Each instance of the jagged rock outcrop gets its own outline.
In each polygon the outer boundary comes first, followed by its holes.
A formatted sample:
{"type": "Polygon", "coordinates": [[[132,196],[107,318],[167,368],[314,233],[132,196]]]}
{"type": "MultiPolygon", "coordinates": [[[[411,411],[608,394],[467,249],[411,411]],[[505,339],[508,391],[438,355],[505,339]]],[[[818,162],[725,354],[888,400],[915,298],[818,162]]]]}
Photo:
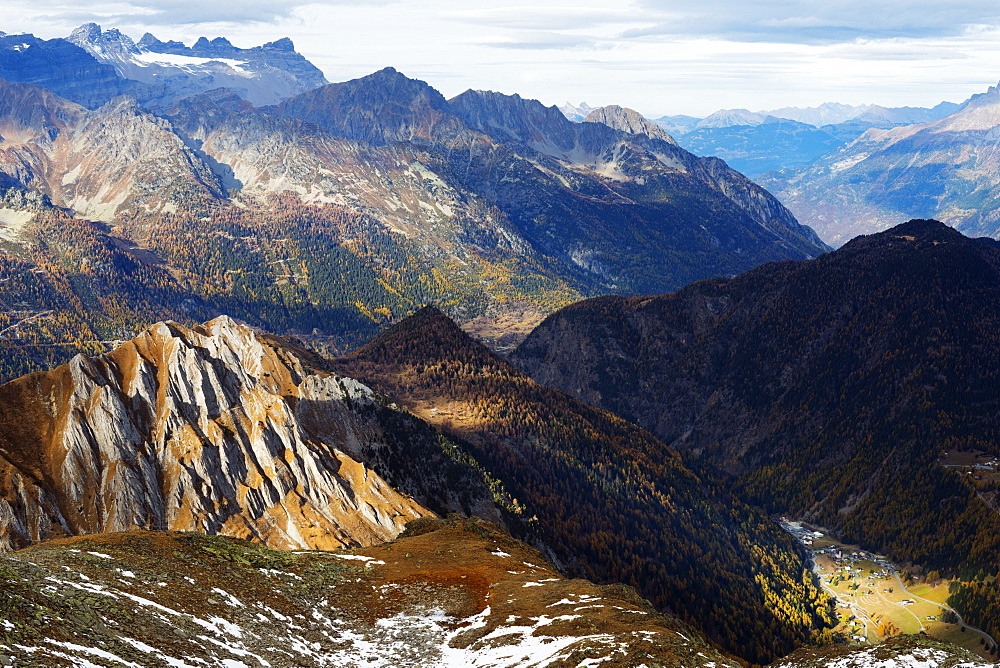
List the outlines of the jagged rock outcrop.
{"type": "Polygon", "coordinates": [[[676,145],[676,141],[663,129],[644,117],[637,111],[615,105],[609,105],[592,110],[582,121],[604,124],[614,129],[633,134],[642,134],[654,139],[658,139],[676,145]]]}
{"type": "Polygon", "coordinates": [[[296,352],[223,316],[195,329],[162,322],[108,354],[91,359],[79,354],[68,365],[22,378],[0,387],[0,548],[8,549],[60,536],[141,528],[187,530],[240,536],[283,548],[318,548],[377,543],[396,536],[407,520],[453,510],[499,519],[488,489],[472,470],[446,456],[435,433],[415,419],[383,406],[386,400],[358,382],[310,368],[296,352]],[[450,487],[438,484],[443,477],[456,483],[450,487]]]}

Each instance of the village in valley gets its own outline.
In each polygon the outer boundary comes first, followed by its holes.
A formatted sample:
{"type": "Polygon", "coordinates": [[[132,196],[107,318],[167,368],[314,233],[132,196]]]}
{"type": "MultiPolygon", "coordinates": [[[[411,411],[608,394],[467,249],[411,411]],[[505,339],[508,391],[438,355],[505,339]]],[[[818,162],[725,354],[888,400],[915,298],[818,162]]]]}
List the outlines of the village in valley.
{"type": "Polygon", "coordinates": [[[784,529],[793,535],[812,555],[813,569],[825,591],[836,598],[839,623],[834,630],[834,640],[851,644],[875,644],[895,635],[925,632],[931,636],[958,644],[991,659],[986,649],[996,644],[991,637],[979,630],[962,623],[961,617],[947,605],[950,581],[933,571],[926,573],[918,567],[900,567],[886,557],[839,541],[823,528],[782,517],[777,520],[784,529]]]}

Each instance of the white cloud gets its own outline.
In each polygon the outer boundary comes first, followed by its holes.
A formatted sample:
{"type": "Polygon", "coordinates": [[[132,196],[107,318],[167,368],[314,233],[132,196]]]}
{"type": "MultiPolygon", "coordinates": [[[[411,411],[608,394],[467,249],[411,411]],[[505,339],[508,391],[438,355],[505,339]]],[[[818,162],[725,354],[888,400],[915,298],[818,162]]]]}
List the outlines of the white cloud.
{"type": "Polygon", "coordinates": [[[825,0],[682,0],[575,0],[502,1],[494,0],[251,1],[240,3],[210,3],[203,0],[138,0],[81,5],[49,0],[0,0],[5,32],[28,31],[42,37],[64,36],[86,20],[118,28],[138,39],[147,30],[162,38],[192,42],[199,37],[227,36],[237,46],[249,47],[286,36],[333,81],[359,77],[388,65],[429,82],[450,97],[468,88],[491,89],[540,99],[547,104],[586,100],[592,104],[620,103],[652,115],[682,113],[705,115],[721,107],[768,108],[813,105],[828,101],[929,106],[945,99],[960,101],[1000,79],[1000,5],[996,1],[936,0],[825,0]]]}
{"type": "Polygon", "coordinates": [[[742,3],[729,0],[700,0],[696,3],[680,3],[675,0],[638,0],[638,12],[654,22],[645,28],[624,36],[681,35],[709,36],[736,41],[762,41],[809,44],[833,43],[861,38],[873,39],[898,37],[919,38],[961,35],[971,26],[1000,24],[1000,6],[993,0],[882,0],[875,2],[869,0],[763,0],[742,3]],[[684,11],[676,10],[683,4],[684,11]]]}

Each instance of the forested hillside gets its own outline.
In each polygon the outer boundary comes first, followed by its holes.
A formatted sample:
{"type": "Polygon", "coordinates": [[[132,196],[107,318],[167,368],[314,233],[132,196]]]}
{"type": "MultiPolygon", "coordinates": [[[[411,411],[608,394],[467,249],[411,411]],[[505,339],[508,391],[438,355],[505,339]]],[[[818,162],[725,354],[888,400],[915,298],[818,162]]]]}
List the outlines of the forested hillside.
{"type": "Polygon", "coordinates": [[[672,610],[733,653],[759,663],[785,653],[809,638],[810,630],[830,622],[825,596],[815,586],[795,542],[768,518],[737,501],[723,489],[688,472],[677,455],[649,433],[603,411],[590,408],[560,392],[539,385],[474,341],[435,308],[425,308],[337,363],[338,369],[386,392],[445,432],[468,444],[468,454],[504,486],[543,543],[568,572],[600,582],[623,582],[634,586],[660,608],[672,610]]]}
{"type": "Polygon", "coordinates": [[[578,303],[551,316],[516,350],[514,361],[538,380],[642,425],[699,463],[732,476],[739,496],[770,511],[793,514],[839,530],[845,539],[903,560],[943,569],[984,568],[992,574],[1000,565],[1000,517],[967,479],[940,461],[948,450],[1000,453],[1000,423],[996,387],[1000,386],[1000,354],[995,340],[1000,329],[1000,248],[994,241],[968,238],[938,222],[918,220],[852,242],[813,261],[769,264],[730,280],[701,281],[673,294],[646,298],[607,297],[578,303]]]}

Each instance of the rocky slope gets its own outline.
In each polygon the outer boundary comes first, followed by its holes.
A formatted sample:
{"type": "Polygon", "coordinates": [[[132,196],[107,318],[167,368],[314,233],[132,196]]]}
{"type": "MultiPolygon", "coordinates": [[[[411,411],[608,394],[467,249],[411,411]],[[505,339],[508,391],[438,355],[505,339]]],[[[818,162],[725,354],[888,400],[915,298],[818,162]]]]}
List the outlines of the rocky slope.
{"type": "Polygon", "coordinates": [[[876,666],[883,668],[912,668],[918,666],[922,668],[985,668],[996,665],[963,648],[945,642],[937,641],[923,634],[912,636],[898,636],[874,647],[858,648],[834,647],[819,649],[802,649],[774,663],[772,668],[869,668],[876,666]]]}
{"type": "Polygon", "coordinates": [[[11,185],[19,190],[41,193],[55,205],[68,208],[82,216],[108,221],[129,213],[175,210],[189,199],[224,197],[225,187],[207,164],[182,142],[166,121],[140,109],[131,101],[119,99],[91,112],[38,86],[0,81],[0,170],[11,185]]]}
{"type": "Polygon", "coordinates": [[[394,542],[348,553],[280,552],[231,539],[170,532],[130,532],[50,542],[0,558],[0,664],[7,666],[217,666],[221,667],[434,666],[497,668],[521,666],[740,666],[721,654],[689,627],[654,610],[625,586],[598,587],[586,581],[564,579],[536,552],[484,522],[472,520],[420,520],[394,542]]]}
{"type": "Polygon", "coordinates": [[[439,436],[420,422],[386,406],[387,401],[358,382],[310,367],[307,354],[222,317],[194,330],[162,322],[108,354],[94,358],[78,355],[67,365],[0,385],[0,546],[9,549],[60,536],[141,528],[185,530],[241,536],[282,548],[320,548],[377,543],[395,536],[409,519],[455,510],[500,519],[492,494],[477,471],[454,461],[439,436]]]}
{"type": "Polygon", "coordinates": [[[425,308],[336,363],[339,369],[395,396],[410,410],[468,445],[465,451],[504,486],[545,547],[566,572],[604,583],[624,582],[634,586],[661,610],[670,610],[733,653],[759,664],[806,642],[812,630],[828,623],[827,599],[813,583],[798,548],[776,524],[731,497],[725,490],[685,469],[676,453],[645,431],[532,381],[468,336],[438,310],[425,308]]]}
{"type": "Polygon", "coordinates": [[[900,562],[913,561],[944,568],[998,568],[1000,518],[962,476],[938,464],[943,449],[998,453],[997,386],[1000,365],[995,338],[1000,322],[1000,248],[992,241],[970,239],[936,221],[913,221],[877,235],[860,239],[810,262],[769,264],[731,280],[702,281],[673,294],[641,298],[608,297],[582,302],[551,315],[517,350],[513,360],[537,380],[648,428],[669,444],[734,477],[743,497],[773,511],[806,516],[900,562]]]}
{"type": "Polygon", "coordinates": [[[840,245],[855,236],[883,230],[909,218],[936,218],[970,235],[998,237],[1000,224],[995,205],[998,194],[994,176],[997,168],[995,153],[997,129],[1000,125],[1000,90],[993,86],[985,93],[974,96],[959,109],[946,117],[921,124],[866,132],[848,145],[810,166],[777,174],[762,181],[792,209],[800,220],[813,227],[831,244],[840,245]]]}
{"type": "Polygon", "coordinates": [[[616,105],[609,105],[592,110],[582,121],[600,123],[621,131],[633,134],[643,134],[653,139],[658,139],[665,142],[676,145],[675,140],[663,129],[644,117],[636,111],[616,105]]]}
{"type": "MultiPolygon", "coordinates": [[[[396,541],[361,550],[330,552],[279,552],[234,539],[173,532],[132,532],[59,540],[0,557],[0,666],[215,666],[235,668],[257,665],[313,667],[346,665],[507,668],[534,666],[690,667],[733,668],[742,664],[718,652],[693,629],[671,617],[656,613],[627,586],[597,586],[582,580],[567,580],[551,569],[540,554],[479,520],[427,520],[414,521],[396,541]]],[[[980,668],[990,665],[959,648],[922,637],[900,637],[873,648],[802,649],[774,664],[775,668],[868,667],[980,668]]]]}

